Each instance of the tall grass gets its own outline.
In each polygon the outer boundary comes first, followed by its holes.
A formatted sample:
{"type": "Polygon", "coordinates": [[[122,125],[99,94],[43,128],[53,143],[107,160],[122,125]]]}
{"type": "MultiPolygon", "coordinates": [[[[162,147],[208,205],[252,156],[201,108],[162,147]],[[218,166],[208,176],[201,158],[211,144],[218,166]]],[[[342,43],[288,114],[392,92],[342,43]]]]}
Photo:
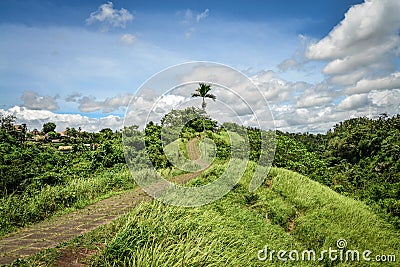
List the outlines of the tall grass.
{"type": "Polygon", "coordinates": [[[226,205],[229,203],[221,203],[193,209],[188,209],[163,205],[157,202],[143,204],[131,213],[127,222],[119,231],[117,235],[101,254],[92,263],[96,266],[259,266],[260,262],[257,258],[257,251],[267,243],[273,248],[282,248],[291,249],[296,248],[295,241],[280,228],[265,223],[261,217],[255,216],[251,212],[236,205],[226,205]],[[224,205],[223,212],[219,210],[224,205]]]}
{"type": "MultiPolygon", "coordinates": [[[[290,250],[302,251],[311,249],[317,252],[317,259],[321,250],[336,249],[336,241],[341,238],[346,239],[348,245],[346,249],[358,250],[361,254],[364,250],[372,251],[371,257],[378,254],[390,254],[399,255],[400,240],[399,235],[392,226],[380,219],[363,203],[340,195],[326,187],[303,176],[286,170],[273,168],[263,185],[251,194],[247,189],[256,165],[250,161],[241,181],[233,190],[220,200],[209,205],[196,208],[185,208],[168,206],[155,201],[137,207],[129,214],[126,222],[104,249],[101,254],[93,259],[93,265],[98,266],[262,266],[266,265],[281,266],[383,266],[376,262],[355,261],[348,262],[332,261],[326,256],[323,261],[279,261],[276,256],[271,260],[261,261],[257,259],[257,252],[267,246],[269,251],[290,250]]],[[[204,174],[192,182],[202,184],[211,181],[204,174]]],[[[387,263],[385,267],[391,264],[395,267],[395,263],[387,263]]]]}
{"type": "MultiPolygon", "coordinates": [[[[249,207],[255,211],[265,215],[271,222],[284,228],[292,236],[310,249],[321,251],[330,247],[336,248],[336,241],[344,238],[347,242],[346,250],[357,250],[361,253],[366,250],[372,251],[371,255],[388,254],[400,255],[400,234],[391,225],[380,218],[364,203],[341,195],[323,185],[297,173],[282,169],[272,168],[268,179],[260,189],[255,192],[259,199],[256,204],[249,207]]],[[[326,259],[325,265],[335,265],[336,263],[326,259]]],[[[380,263],[367,262],[368,266],[380,265],[380,263]]],[[[360,262],[357,266],[366,266],[366,262],[360,262]]]]}
{"type": "Polygon", "coordinates": [[[29,189],[25,191],[22,195],[10,195],[0,199],[0,236],[10,232],[16,229],[50,217],[55,213],[71,207],[78,208],[89,204],[97,198],[112,192],[133,188],[135,185],[134,181],[126,167],[123,165],[88,178],[76,178],[67,180],[65,184],[53,186],[47,185],[41,188],[29,189]]]}

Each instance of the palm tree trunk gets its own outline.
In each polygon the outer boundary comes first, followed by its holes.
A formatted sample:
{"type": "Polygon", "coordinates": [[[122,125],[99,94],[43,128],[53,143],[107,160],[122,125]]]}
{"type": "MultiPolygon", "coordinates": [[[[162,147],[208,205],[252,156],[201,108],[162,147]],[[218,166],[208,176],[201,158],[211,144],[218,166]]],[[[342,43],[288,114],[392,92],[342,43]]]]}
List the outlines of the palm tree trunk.
{"type": "Polygon", "coordinates": [[[202,105],[204,113],[203,111],[203,127],[204,143],[204,161],[206,161],[206,142],[205,127],[205,100],[203,96],[203,101],[202,105]]]}

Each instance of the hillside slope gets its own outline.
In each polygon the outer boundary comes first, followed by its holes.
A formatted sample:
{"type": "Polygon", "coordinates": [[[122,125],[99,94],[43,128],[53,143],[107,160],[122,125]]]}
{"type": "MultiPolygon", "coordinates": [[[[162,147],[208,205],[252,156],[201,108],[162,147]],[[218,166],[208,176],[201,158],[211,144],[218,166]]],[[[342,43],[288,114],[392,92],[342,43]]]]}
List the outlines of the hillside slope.
{"type": "MultiPolygon", "coordinates": [[[[113,238],[107,240],[107,246],[101,250],[99,255],[92,259],[95,265],[108,266],[119,265],[142,266],[248,266],[273,265],[320,266],[366,266],[383,265],[375,259],[395,260],[391,255],[400,256],[400,237],[396,230],[377,216],[363,203],[343,196],[316,182],[296,173],[282,169],[273,168],[264,184],[252,194],[247,189],[255,164],[250,163],[243,178],[233,191],[215,203],[197,208],[182,208],[163,205],[156,201],[138,206],[119,225],[113,238]],[[282,250],[287,252],[279,255],[286,261],[278,259],[278,252],[282,250]]],[[[224,170],[223,166],[217,165],[209,169],[192,184],[198,185],[207,182],[215,175],[224,170]]],[[[387,263],[383,266],[395,265],[395,263],[387,263]]]]}

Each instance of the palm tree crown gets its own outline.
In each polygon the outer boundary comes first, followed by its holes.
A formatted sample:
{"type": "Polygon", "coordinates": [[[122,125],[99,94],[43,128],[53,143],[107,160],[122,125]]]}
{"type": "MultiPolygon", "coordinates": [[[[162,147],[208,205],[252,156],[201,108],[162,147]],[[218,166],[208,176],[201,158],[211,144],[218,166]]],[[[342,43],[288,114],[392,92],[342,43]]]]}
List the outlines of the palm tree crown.
{"type": "Polygon", "coordinates": [[[209,93],[209,92],[211,89],[211,85],[208,85],[204,83],[199,83],[199,87],[197,88],[195,93],[192,94],[192,97],[202,97],[203,102],[202,103],[202,108],[205,109],[206,107],[205,97],[206,98],[210,98],[214,100],[215,102],[216,96],[214,95],[209,93]]]}

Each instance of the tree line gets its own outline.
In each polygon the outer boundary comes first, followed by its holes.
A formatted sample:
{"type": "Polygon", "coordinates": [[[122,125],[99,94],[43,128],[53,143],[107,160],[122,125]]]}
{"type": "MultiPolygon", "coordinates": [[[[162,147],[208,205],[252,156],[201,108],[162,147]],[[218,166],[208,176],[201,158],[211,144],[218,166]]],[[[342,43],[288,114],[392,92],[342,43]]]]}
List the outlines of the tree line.
{"type": "MultiPolygon", "coordinates": [[[[250,160],[259,162],[262,130],[229,123],[220,125],[206,114],[203,108],[191,107],[183,110],[173,110],[164,116],[159,124],[150,121],[142,131],[136,126],[131,126],[115,132],[110,129],[103,129],[99,133],[75,132],[76,138],[70,139],[73,150],[69,153],[59,152],[54,144],[24,141],[23,132],[14,128],[16,118],[1,116],[0,141],[0,191],[2,195],[21,193],[25,190],[49,185],[62,184],[68,177],[89,175],[125,162],[125,157],[130,159],[135,166],[149,165],[143,158],[148,155],[153,166],[159,169],[174,168],[165,155],[164,150],[165,144],[178,137],[182,140],[190,140],[203,135],[213,140],[217,149],[216,154],[218,159],[227,160],[231,157],[232,146],[223,136],[227,130],[248,136],[248,143],[250,160]],[[84,142],[96,142],[99,146],[95,151],[84,146],[84,142]],[[173,128],[177,124],[184,125],[182,129],[173,128]],[[122,135],[125,139],[125,152],[122,145],[122,135]]],[[[400,114],[389,118],[382,116],[377,119],[371,119],[364,117],[346,120],[337,124],[325,134],[295,133],[276,131],[276,149],[273,165],[298,172],[328,186],[339,193],[365,201],[380,214],[400,229],[400,114]]]]}

